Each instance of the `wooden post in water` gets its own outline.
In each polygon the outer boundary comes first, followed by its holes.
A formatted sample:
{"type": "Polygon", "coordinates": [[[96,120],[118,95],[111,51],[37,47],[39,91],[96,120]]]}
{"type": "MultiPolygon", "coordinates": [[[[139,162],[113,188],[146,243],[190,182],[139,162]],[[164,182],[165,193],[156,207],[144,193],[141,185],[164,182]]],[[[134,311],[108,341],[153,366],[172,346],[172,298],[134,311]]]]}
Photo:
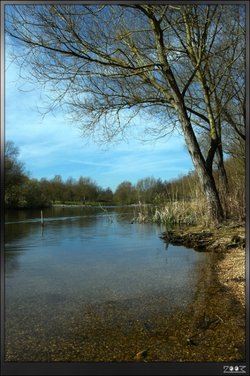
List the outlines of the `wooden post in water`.
{"type": "Polygon", "coordinates": [[[44,226],[43,211],[41,209],[41,226],[44,226]]]}

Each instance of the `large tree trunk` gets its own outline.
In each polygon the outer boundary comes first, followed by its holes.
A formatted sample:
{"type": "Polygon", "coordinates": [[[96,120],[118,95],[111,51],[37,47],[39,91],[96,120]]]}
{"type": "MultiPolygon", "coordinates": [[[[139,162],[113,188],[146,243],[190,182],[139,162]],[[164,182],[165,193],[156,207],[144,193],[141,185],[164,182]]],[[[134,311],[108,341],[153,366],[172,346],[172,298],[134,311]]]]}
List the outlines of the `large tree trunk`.
{"type": "Polygon", "coordinates": [[[218,163],[218,171],[220,184],[222,193],[224,194],[228,194],[229,190],[227,174],[225,169],[224,162],[223,153],[221,145],[221,143],[218,147],[216,154],[217,155],[218,163]]]}
{"type": "Polygon", "coordinates": [[[167,66],[165,70],[166,76],[171,87],[174,99],[173,104],[178,114],[179,120],[181,124],[183,131],[187,147],[192,159],[194,165],[207,200],[208,210],[208,215],[212,221],[218,223],[224,220],[224,216],[223,209],[220,200],[217,188],[213,177],[212,168],[208,168],[205,160],[201,152],[200,148],[187,112],[183,97],[179,89],[172,72],[168,64],[166,64],[167,66]]]}
{"type": "Polygon", "coordinates": [[[181,123],[187,147],[190,154],[197,173],[202,187],[204,191],[207,200],[208,210],[208,215],[212,221],[218,223],[224,220],[224,216],[223,209],[220,200],[219,196],[214,179],[212,169],[206,167],[206,162],[202,154],[196,137],[193,130],[192,125],[188,116],[185,105],[184,100],[179,90],[170,68],[168,67],[166,74],[167,78],[168,76],[169,83],[172,89],[174,101],[174,106],[177,111],[180,123],[181,123]]]}
{"type": "Polygon", "coordinates": [[[190,154],[207,200],[208,210],[208,214],[211,220],[216,223],[221,222],[224,218],[223,210],[213,176],[212,170],[207,169],[205,160],[203,157],[190,121],[186,108],[183,95],[179,88],[172,70],[166,56],[164,43],[163,32],[158,21],[152,13],[147,11],[144,8],[144,11],[150,19],[155,32],[156,40],[156,45],[163,72],[170,87],[172,95],[172,99],[166,98],[175,109],[178,115],[183,131],[187,147],[190,154]]]}
{"type": "Polygon", "coordinates": [[[228,205],[228,196],[230,193],[229,189],[229,185],[227,175],[224,164],[223,155],[221,144],[219,144],[216,154],[217,158],[218,181],[218,187],[220,198],[220,200],[223,205],[225,217],[228,217],[230,214],[230,209],[228,205]]]}
{"type": "Polygon", "coordinates": [[[219,196],[214,179],[212,172],[206,168],[206,164],[201,152],[189,119],[185,113],[185,109],[183,107],[179,113],[179,117],[181,122],[187,146],[200,181],[202,187],[206,197],[207,201],[208,208],[208,212],[210,219],[217,223],[221,222],[224,218],[223,208],[222,207],[219,196]]]}

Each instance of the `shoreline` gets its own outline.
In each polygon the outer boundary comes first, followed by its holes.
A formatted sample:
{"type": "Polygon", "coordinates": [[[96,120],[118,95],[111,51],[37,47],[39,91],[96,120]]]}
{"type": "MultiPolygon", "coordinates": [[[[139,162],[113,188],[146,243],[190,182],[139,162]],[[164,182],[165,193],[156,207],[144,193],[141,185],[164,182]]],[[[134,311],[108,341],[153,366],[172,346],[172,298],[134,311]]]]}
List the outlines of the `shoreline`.
{"type": "Polygon", "coordinates": [[[52,203],[51,208],[55,207],[64,208],[106,208],[104,209],[112,208],[129,207],[135,207],[139,206],[139,204],[135,204],[119,205],[120,204],[115,205],[97,204],[99,205],[93,204],[53,204],[52,203]]]}
{"type": "Polygon", "coordinates": [[[201,252],[208,252],[212,254],[217,254],[217,259],[215,260],[217,277],[221,284],[228,288],[233,296],[245,307],[245,284],[246,280],[245,269],[246,260],[245,249],[246,242],[245,233],[245,225],[242,223],[232,223],[225,226],[221,225],[216,228],[206,228],[199,226],[177,228],[166,232],[160,237],[173,245],[181,245],[195,250],[201,252]]]}
{"type": "Polygon", "coordinates": [[[200,272],[195,299],[184,314],[178,313],[172,324],[177,327],[175,337],[179,338],[183,346],[179,345],[175,350],[176,361],[212,361],[216,362],[245,361],[245,333],[245,287],[246,283],[245,266],[245,224],[231,224],[225,226],[221,225],[216,228],[206,229],[198,226],[171,230],[163,235],[163,239],[173,244],[183,245],[199,251],[208,252],[209,257],[207,263],[200,272]],[[184,334],[180,329],[181,322],[182,322],[184,334]],[[185,347],[185,340],[189,347],[185,347]]]}

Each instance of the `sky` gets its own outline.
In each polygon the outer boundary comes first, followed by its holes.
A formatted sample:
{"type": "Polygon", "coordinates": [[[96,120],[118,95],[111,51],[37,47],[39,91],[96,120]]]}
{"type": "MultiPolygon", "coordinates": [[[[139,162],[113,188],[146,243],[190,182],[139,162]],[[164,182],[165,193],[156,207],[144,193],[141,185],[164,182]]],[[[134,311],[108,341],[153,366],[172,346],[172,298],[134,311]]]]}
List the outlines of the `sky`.
{"type": "MultiPolygon", "coordinates": [[[[42,104],[42,98],[46,97],[46,92],[33,85],[32,90],[19,76],[19,68],[14,63],[10,64],[6,59],[5,66],[5,140],[12,141],[19,149],[19,160],[24,163],[25,170],[29,172],[31,178],[45,178],[50,179],[59,174],[65,181],[69,176],[77,179],[81,176],[90,178],[103,188],[110,188],[114,191],[121,182],[126,180],[134,184],[140,179],[147,177],[159,178],[163,180],[171,180],[187,173],[193,169],[191,159],[185,147],[184,139],[181,135],[176,134],[156,142],[143,142],[136,139],[133,135],[126,141],[115,144],[107,145],[103,147],[89,139],[83,138],[78,128],[67,121],[64,113],[58,111],[54,114],[48,113],[44,118],[36,107],[42,104]]],[[[8,56],[8,46],[6,46],[6,56],[8,56]]],[[[135,122],[140,123],[141,119],[137,118],[135,122]]]]}

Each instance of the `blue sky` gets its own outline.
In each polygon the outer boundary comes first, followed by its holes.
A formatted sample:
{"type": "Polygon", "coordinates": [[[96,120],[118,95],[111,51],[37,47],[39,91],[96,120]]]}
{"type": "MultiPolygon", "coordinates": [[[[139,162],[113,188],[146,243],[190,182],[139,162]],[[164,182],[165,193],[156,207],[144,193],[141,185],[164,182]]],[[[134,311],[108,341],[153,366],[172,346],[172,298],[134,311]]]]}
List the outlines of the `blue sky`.
{"type": "MultiPolygon", "coordinates": [[[[70,176],[77,179],[81,176],[92,178],[98,184],[104,188],[110,187],[114,190],[124,179],[136,183],[138,179],[149,177],[161,178],[163,180],[170,180],[184,174],[193,169],[192,162],[184,144],[184,140],[182,136],[175,134],[160,141],[143,143],[132,135],[127,141],[116,144],[101,146],[88,139],[82,137],[78,128],[68,122],[62,112],[56,111],[55,115],[49,113],[44,119],[36,108],[42,104],[42,98],[47,94],[34,86],[32,91],[27,91],[28,85],[18,77],[19,68],[14,64],[9,64],[6,60],[5,87],[5,140],[11,140],[18,146],[20,153],[19,158],[24,164],[31,177],[39,179],[43,177],[50,179],[59,174],[65,180],[70,176]],[[20,88],[25,90],[21,92],[20,88]]],[[[140,123],[139,117],[136,122],[140,123]]]]}

